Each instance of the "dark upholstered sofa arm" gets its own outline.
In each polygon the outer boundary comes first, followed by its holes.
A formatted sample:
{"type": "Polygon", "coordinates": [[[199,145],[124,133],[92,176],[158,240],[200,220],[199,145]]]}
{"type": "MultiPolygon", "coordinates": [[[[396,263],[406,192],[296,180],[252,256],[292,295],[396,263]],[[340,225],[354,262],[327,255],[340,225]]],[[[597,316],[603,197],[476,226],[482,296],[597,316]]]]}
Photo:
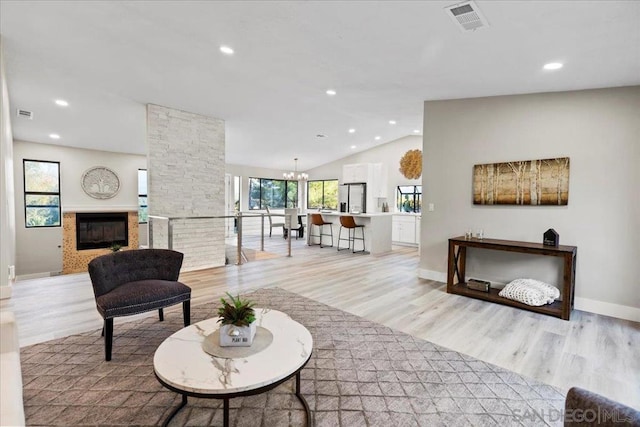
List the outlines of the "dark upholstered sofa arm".
{"type": "Polygon", "coordinates": [[[119,286],[126,283],[152,279],[172,281],[177,281],[183,261],[183,254],[172,250],[160,249],[141,249],[116,252],[101,256],[94,259],[89,263],[88,269],[92,282],[95,296],[98,297],[107,293],[119,286]]]}
{"type": "Polygon", "coordinates": [[[582,427],[584,426],[605,427],[640,426],[640,412],[632,408],[592,392],[576,387],[570,389],[567,395],[565,403],[564,425],[574,427],[578,426],[582,427]]]}

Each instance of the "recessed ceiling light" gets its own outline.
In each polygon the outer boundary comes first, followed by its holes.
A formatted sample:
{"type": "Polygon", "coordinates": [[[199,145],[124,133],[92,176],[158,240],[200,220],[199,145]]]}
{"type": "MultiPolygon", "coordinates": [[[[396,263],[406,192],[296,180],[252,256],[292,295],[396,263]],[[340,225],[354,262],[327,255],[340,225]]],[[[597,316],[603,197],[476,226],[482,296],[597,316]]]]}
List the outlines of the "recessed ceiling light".
{"type": "Polygon", "coordinates": [[[231,55],[235,52],[234,51],[232,48],[223,45],[224,46],[220,46],[220,51],[225,54],[227,55],[231,55]]]}
{"type": "Polygon", "coordinates": [[[327,95],[332,96],[336,95],[337,92],[336,91],[332,89],[328,89],[326,92],[327,95]]]}
{"type": "Polygon", "coordinates": [[[69,105],[67,101],[62,99],[58,99],[54,101],[58,106],[62,106],[65,107],[69,105]]]}
{"type": "Polygon", "coordinates": [[[356,131],[356,130],[352,128],[347,131],[350,133],[355,133],[356,131]]]}
{"type": "Polygon", "coordinates": [[[356,145],[352,145],[351,148],[351,149],[355,149],[356,147],[356,145]]]}
{"type": "Polygon", "coordinates": [[[52,139],[56,139],[54,140],[60,139],[60,135],[53,133],[51,134],[49,134],[49,137],[52,139]]]}
{"type": "Polygon", "coordinates": [[[559,69],[563,67],[563,65],[562,63],[552,62],[554,63],[549,63],[545,64],[543,68],[546,70],[555,70],[559,69]]]}
{"type": "Polygon", "coordinates": [[[416,129],[412,131],[415,133],[418,134],[420,133],[420,130],[416,129]]]}
{"type": "Polygon", "coordinates": [[[379,140],[382,138],[379,136],[375,136],[374,140],[375,138],[375,140],[379,140]]]}
{"type": "Polygon", "coordinates": [[[389,124],[394,125],[397,123],[395,120],[389,120],[389,124]]]}

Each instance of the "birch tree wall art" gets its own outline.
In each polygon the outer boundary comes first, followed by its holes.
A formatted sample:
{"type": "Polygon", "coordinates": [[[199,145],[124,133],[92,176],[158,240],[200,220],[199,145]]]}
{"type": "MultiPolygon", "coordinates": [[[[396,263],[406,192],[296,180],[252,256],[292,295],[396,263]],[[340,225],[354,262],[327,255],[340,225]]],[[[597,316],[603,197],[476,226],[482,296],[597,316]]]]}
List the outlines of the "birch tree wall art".
{"type": "Polygon", "coordinates": [[[568,157],[560,158],[475,165],[473,176],[473,196],[474,204],[485,205],[503,204],[512,205],[567,205],[569,192],[569,176],[570,162],[568,157]]]}

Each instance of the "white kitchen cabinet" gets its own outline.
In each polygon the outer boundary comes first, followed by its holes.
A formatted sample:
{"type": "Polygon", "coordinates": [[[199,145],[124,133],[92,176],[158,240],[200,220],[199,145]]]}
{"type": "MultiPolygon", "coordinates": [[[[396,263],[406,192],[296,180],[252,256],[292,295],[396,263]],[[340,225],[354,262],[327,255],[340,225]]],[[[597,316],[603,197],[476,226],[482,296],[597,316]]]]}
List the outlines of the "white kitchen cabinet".
{"type": "Polygon", "coordinates": [[[371,164],[370,171],[369,170],[372,190],[372,197],[377,198],[387,198],[387,169],[385,164],[379,163],[374,163],[376,164],[371,164]]]}
{"type": "Polygon", "coordinates": [[[369,178],[369,164],[348,164],[343,166],[343,184],[352,183],[367,183],[369,178]]]}
{"type": "Polygon", "coordinates": [[[411,245],[417,245],[419,242],[419,216],[413,215],[393,215],[392,226],[392,242],[411,245]]]}
{"type": "Polygon", "coordinates": [[[399,242],[400,236],[400,230],[401,226],[400,222],[397,221],[395,215],[392,220],[392,241],[395,242],[399,242]]]}
{"type": "Polygon", "coordinates": [[[343,165],[343,171],[342,184],[366,183],[366,208],[368,213],[379,212],[383,202],[379,200],[387,197],[387,167],[381,163],[363,163],[359,164],[349,164],[343,165]]]}

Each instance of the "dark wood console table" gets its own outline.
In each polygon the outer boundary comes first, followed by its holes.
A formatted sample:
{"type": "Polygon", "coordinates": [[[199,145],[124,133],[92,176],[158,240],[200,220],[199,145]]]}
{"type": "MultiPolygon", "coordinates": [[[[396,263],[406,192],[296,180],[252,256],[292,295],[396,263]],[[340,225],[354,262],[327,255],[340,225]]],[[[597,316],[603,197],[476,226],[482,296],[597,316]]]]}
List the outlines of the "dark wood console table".
{"type": "Polygon", "coordinates": [[[577,246],[547,246],[537,243],[490,239],[477,239],[473,238],[468,240],[463,237],[449,238],[448,261],[447,292],[493,302],[553,316],[566,320],[570,320],[570,314],[574,304],[575,270],[576,266],[577,246]],[[491,288],[489,293],[469,289],[466,285],[465,273],[466,251],[468,247],[539,255],[563,257],[563,268],[562,301],[555,301],[554,303],[542,306],[531,306],[498,296],[499,290],[491,288]]]}

